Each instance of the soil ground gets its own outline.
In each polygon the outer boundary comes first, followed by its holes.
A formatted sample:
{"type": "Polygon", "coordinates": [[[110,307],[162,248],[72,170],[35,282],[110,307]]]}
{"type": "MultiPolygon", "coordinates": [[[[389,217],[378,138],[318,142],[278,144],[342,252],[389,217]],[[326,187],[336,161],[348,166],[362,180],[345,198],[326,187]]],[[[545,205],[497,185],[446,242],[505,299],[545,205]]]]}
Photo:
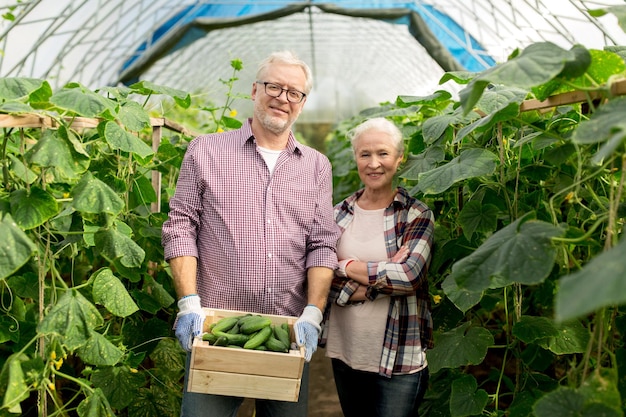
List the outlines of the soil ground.
{"type": "MultiPolygon", "coordinates": [[[[310,365],[309,398],[308,417],[343,417],[339,404],[331,368],[330,359],[325,356],[325,349],[319,348],[313,356],[310,365]]],[[[236,417],[254,417],[254,401],[246,398],[236,417]]]]}

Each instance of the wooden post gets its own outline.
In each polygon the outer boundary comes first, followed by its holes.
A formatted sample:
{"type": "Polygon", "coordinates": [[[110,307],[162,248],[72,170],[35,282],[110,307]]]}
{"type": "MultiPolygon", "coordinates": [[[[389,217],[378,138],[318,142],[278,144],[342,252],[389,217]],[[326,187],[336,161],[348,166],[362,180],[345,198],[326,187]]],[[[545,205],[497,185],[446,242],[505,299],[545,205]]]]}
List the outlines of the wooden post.
{"type": "MultiPolygon", "coordinates": [[[[152,185],[155,191],[157,197],[157,201],[151,204],[151,212],[155,213],[160,212],[161,202],[161,181],[162,177],[161,173],[157,170],[153,170],[151,173],[152,177],[152,185]]],[[[158,125],[152,125],[152,148],[155,154],[157,153],[161,142],[162,134],[162,126],[158,125]]]]}

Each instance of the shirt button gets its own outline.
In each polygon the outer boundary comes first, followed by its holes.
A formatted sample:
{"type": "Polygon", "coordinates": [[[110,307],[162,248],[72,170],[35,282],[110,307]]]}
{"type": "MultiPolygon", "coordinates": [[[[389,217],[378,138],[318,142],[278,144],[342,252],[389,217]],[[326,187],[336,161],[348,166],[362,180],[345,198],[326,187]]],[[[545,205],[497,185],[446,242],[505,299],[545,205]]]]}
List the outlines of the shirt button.
{"type": "Polygon", "coordinates": [[[272,288],[267,288],[266,292],[267,291],[269,293],[273,292],[272,291],[272,288]]]}
{"type": "Polygon", "coordinates": [[[272,258],[272,254],[270,253],[266,256],[271,259],[272,258]]]}

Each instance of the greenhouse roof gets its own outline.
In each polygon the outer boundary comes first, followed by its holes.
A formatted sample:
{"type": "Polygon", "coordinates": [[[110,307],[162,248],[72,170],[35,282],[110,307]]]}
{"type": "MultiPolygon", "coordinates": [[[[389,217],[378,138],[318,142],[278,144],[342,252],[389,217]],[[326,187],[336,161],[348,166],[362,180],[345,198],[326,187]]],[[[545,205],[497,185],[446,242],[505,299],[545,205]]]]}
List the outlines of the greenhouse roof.
{"type": "MultiPolygon", "coordinates": [[[[252,1],[98,0],[62,0],[0,1],[0,76],[42,77],[57,88],[72,80],[93,89],[143,80],[207,96],[218,103],[225,98],[224,80],[232,76],[231,59],[240,59],[244,66],[235,85],[236,93],[249,94],[258,61],[274,50],[291,49],[311,65],[314,75],[314,86],[301,117],[304,121],[335,122],[351,116],[364,108],[395,100],[398,95],[428,95],[441,88],[456,90],[454,85],[438,85],[445,70],[481,71],[505,59],[513,50],[535,42],[550,41],[564,48],[577,44],[599,49],[607,45],[626,45],[626,36],[612,13],[596,19],[587,11],[625,4],[623,0],[588,1],[582,0],[443,0],[403,2],[399,1],[309,1],[263,0],[252,1]]],[[[244,114],[252,109],[248,100],[241,100],[234,105],[244,114]]]]}

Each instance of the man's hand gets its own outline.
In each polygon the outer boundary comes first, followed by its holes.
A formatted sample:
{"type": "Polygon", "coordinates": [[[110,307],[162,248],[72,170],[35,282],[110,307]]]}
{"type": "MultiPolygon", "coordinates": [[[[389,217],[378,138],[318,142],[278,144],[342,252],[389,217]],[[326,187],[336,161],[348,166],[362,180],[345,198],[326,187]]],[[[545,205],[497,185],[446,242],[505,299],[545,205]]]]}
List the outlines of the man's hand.
{"type": "Polygon", "coordinates": [[[306,362],[309,362],[317,348],[319,335],[321,330],[320,324],[323,318],[323,315],[319,308],[313,305],[307,305],[302,314],[294,324],[293,326],[297,345],[305,347],[305,358],[306,362]]]}
{"type": "Polygon", "coordinates": [[[182,348],[189,352],[191,351],[194,337],[202,335],[204,322],[206,315],[200,304],[200,299],[198,295],[192,295],[181,298],[178,302],[179,311],[174,326],[175,334],[182,348]]]}

